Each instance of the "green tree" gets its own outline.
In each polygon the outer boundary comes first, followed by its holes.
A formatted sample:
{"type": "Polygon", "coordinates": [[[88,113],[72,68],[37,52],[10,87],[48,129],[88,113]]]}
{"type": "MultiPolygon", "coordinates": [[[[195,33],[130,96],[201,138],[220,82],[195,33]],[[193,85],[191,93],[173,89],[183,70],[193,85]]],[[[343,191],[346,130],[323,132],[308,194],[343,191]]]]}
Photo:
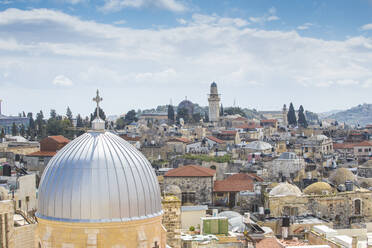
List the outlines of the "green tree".
{"type": "Polygon", "coordinates": [[[204,121],[205,122],[209,122],[209,116],[208,112],[205,112],[204,121]]]}
{"type": "Polygon", "coordinates": [[[51,109],[50,112],[50,118],[57,118],[57,114],[55,109],[51,109]]]}
{"type": "Polygon", "coordinates": [[[138,120],[137,116],[136,118],[136,114],[135,110],[131,110],[125,115],[124,122],[125,120],[125,125],[127,125],[133,122],[137,122],[138,120]]]}
{"type": "Polygon", "coordinates": [[[177,115],[176,119],[178,123],[182,117],[182,119],[183,119],[185,123],[188,123],[190,121],[189,118],[189,114],[187,109],[185,108],[179,108],[177,111],[177,115]]]}
{"type": "Polygon", "coordinates": [[[238,114],[242,116],[242,117],[246,117],[246,115],[244,111],[239,107],[230,107],[225,109],[224,108],[224,113],[226,113],[228,115],[234,115],[238,114]]]}
{"type": "Polygon", "coordinates": [[[117,119],[115,125],[116,125],[116,129],[124,129],[125,125],[125,121],[123,117],[121,117],[117,119]]]}
{"type": "Polygon", "coordinates": [[[300,105],[298,115],[298,122],[299,126],[306,128],[308,127],[308,124],[304,113],[304,109],[302,105],[300,105]]]}
{"type": "Polygon", "coordinates": [[[76,118],[76,127],[80,128],[83,127],[83,120],[80,114],[78,114],[76,118]]]}
{"type": "Polygon", "coordinates": [[[47,122],[46,129],[46,131],[48,135],[62,135],[64,131],[63,129],[62,122],[56,118],[49,118],[47,122]]]}
{"type": "Polygon", "coordinates": [[[12,136],[17,136],[18,134],[18,128],[14,122],[13,121],[12,127],[12,131],[11,129],[12,133],[12,136]]]}
{"type": "Polygon", "coordinates": [[[192,117],[192,121],[195,123],[201,122],[199,121],[203,118],[202,117],[200,113],[194,113],[192,117]]]}
{"type": "Polygon", "coordinates": [[[25,128],[25,127],[22,123],[20,129],[20,134],[23,138],[24,137],[26,133],[25,128]]]}
{"type": "Polygon", "coordinates": [[[46,137],[47,133],[46,132],[46,127],[43,113],[41,110],[36,116],[36,122],[35,120],[36,126],[36,134],[39,140],[40,138],[46,137]]]}
{"type": "Polygon", "coordinates": [[[26,117],[25,112],[23,110],[22,117],[26,117]]]}
{"type": "Polygon", "coordinates": [[[174,109],[172,105],[168,105],[168,120],[170,124],[173,124],[175,120],[175,116],[174,109]]]}
{"type": "Polygon", "coordinates": [[[71,124],[72,122],[73,117],[71,109],[70,109],[68,105],[66,112],[66,115],[68,119],[70,122],[71,124]]]}
{"type": "MultiPolygon", "coordinates": [[[[90,114],[90,122],[92,122],[97,116],[97,106],[92,114],[90,114]]],[[[99,115],[102,120],[106,120],[106,116],[104,111],[100,108],[99,109],[99,115]]]]}
{"type": "Polygon", "coordinates": [[[0,138],[0,142],[2,142],[5,137],[5,132],[4,128],[1,129],[0,138]]]}
{"type": "Polygon", "coordinates": [[[295,112],[294,107],[292,103],[290,103],[289,109],[287,115],[288,124],[293,126],[297,126],[297,121],[295,112]]]}
{"type": "Polygon", "coordinates": [[[27,131],[27,135],[30,140],[34,140],[35,139],[36,131],[36,127],[35,122],[33,118],[33,113],[31,112],[30,111],[27,115],[27,116],[29,119],[29,125],[27,131]]]}

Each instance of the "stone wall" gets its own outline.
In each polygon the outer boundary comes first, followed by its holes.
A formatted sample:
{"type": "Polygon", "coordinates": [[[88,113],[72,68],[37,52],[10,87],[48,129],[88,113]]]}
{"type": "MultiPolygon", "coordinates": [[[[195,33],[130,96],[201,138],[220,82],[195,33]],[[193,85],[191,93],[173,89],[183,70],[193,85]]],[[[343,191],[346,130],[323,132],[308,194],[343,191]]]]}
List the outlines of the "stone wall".
{"type": "Polygon", "coordinates": [[[168,245],[174,248],[180,248],[181,246],[181,238],[180,240],[181,232],[181,200],[174,196],[167,196],[163,199],[162,204],[164,213],[162,222],[167,231],[166,238],[167,236],[167,245],[168,245]]]}
{"type": "Polygon", "coordinates": [[[36,245],[35,234],[37,225],[35,224],[31,224],[27,225],[18,227],[15,227],[15,247],[30,248],[38,247],[36,245]]]}
{"type": "Polygon", "coordinates": [[[181,190],[183,192],[195,192],[195,204],[201,204],[199,205],[208,204],[212,204],[213,181],[213,177],[164,177],[164,186],[169,185],[174,185],[178,186],[181,190]]]}

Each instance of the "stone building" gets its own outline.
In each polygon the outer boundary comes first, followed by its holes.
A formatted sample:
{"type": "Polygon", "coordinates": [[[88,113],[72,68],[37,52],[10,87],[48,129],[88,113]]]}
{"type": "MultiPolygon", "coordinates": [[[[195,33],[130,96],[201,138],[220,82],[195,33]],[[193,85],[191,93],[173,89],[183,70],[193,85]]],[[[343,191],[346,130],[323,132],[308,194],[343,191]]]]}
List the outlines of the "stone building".
{"type": "Polygon", "coordinates": [[[31,219],[26,217],[24,213],[19,211],[15,212],[14,209],[14,201],[7,199],[0,201],[0,221],[1,225],[0,232],[0,247],[16,248],[20,247],[25,248],[35,248],[36,246],[35,238],[36,234],[36,226],[35,222],[31,219]]]}
{"type": "Polygon", "coordinates": [[[30,171],[35,171],[41,176],[46,166],[53,156],[67,144],[71,141],[63,136],[59,135],[57,136],[49,136],[45,138],[40,141],[40,151],[38,151],[28,154],[27,155],[24,159],[25,163],[25,167],[30,171]]]}
{"type": "Polygon", "coordinates": [[[286,183],[282,183],[272,189],[266,197],[266,208],[270,209],[270,216],[274,217],[287,216],[292,216],[310,214],[333,222],[336,227],[347,227],[354,223],[359,223],[370,222],[372,219],[372,198],[371,191],[361,188],[350,188],[344,192],[339,192],[328,184],[323,182],[317,182],[305,188],[303,194],[300,189],[294,185],[286,183]]]}
{"type": "Polygon", "coordinates": [[[292,152],[283,152],[279,157],[271,162],[268,169],[270,176],[270,178],[276,179],[281,182],[283,178],[292,179],[292,180],[297,176],[298,172],[304,169],[305,167],[305,160],[299,157],[294,153],[292,152]]]}
{"type": "Polygon", "coordinates": [[[164,176],[164,184],[166,188],[168,184],[169,185],[176,185],[181,189],[182,193],[182,205],[212,204],[212,199],[213,187],[216,175],[216,171],[211,169],[202,167],[197,165],[187,165],[168,171],[164,176]]]}
{"type": "MultiPolygon", "coordinates": [[[[38,222],[38,247],[153,247],[166,248],[166,232],[162,224],[162,214],[161,197],[158,181],[149,161],[135,148],[117,135],[104,130],[105,122],[99,118],[98,112],[97,117],[92,123],[92,130],[76,138],[59,151],[50,162],[41,179],[38,193],[38,209],[36,215],[38,222]]],[[[98,103],[103,99],[99,97],[97,90],[97,95],[94,99],[97,103],[97,111],[99,108],[98,103]]]]}
{"type": "Polygon", "coordinates": [[[219,121],[220,111],[220,97],[218,93],[217,86],[218,85],[214,82],[213,82],[210,87],[210,92],[208,100],[209,104],[209,121],[212,122],[217,122],[219,121]]]}

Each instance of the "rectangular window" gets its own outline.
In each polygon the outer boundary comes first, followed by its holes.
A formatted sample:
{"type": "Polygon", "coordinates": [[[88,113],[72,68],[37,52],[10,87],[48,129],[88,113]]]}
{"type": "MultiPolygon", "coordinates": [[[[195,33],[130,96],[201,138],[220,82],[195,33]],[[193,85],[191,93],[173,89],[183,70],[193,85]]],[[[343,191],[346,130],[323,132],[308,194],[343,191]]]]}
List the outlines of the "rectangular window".
{"type": "Polygon", "coordinates": [[[358,149],[358,152],[362,152],[362,149],[358,149]]]}
{"type": "Polygon", "coordinates": [[[194,203],[195,201],[195,192],[182,192],[182,204],[189,203],[194,203]]]}
{"type": "Polygon", "coordinates": [[[368,152],[368,148],[364,148],[366,149],[363,151],[368,152]]]}
{"type": "Polygon", "coordinates": [[[26,196],[26,202],[29,202],[29,196],[26,196]]]}
{"type": "Polygon", "coordinates": [[[19,200],[18,203],[18,207],[21,208],[21,200],[19,200]]]}
{"type": "Polygon", "coordinates": [[[217,195],[219,197],[223,197],[224,195],[224,193],[220,192],[218,192],[217,195]]]}

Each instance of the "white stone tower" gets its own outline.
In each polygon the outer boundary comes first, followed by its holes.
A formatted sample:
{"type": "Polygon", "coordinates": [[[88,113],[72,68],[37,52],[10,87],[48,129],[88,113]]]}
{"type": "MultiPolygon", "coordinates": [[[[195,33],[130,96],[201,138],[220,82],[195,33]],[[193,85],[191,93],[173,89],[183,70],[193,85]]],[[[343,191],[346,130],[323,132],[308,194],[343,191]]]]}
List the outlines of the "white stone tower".
{"type": "Polygon", "coordinates": [[[209,98],[208,97],[209,106],[209,121],[212,122],[217,122],[219,121],[220,107],[220,97],[218,93],[217,86],[218,85],[214,82],[211,84],[209,98]]]}
{"type": "Polygon", "coordinates": [[[283,117],[283,126],[287,126],[288,125],[288,121],[287,117],[288,111],[285,103],[283,106],[282,115],[283,115],[282,119],[283,117]]]}

